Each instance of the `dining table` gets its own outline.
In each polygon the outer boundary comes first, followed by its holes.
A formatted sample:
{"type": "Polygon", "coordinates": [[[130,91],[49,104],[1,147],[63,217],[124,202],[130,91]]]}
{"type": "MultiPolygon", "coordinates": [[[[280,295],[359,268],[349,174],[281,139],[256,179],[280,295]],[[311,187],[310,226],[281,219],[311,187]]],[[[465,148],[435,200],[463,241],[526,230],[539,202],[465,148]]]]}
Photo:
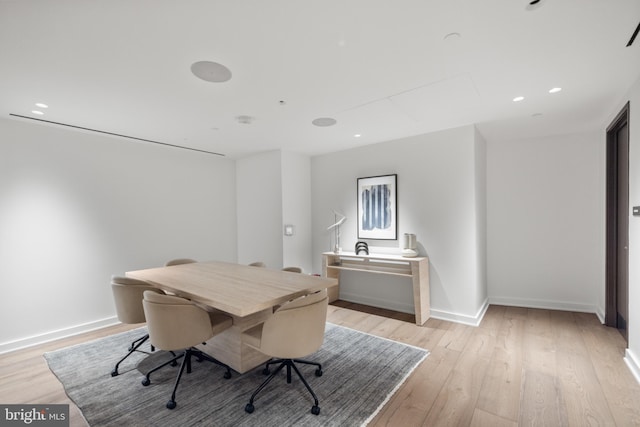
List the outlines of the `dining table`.
{"type": "Polygon", "coordinates": [[[244,373],[267,361],[269,357],[243,343],[243,332],[263,322],[274,313],[274,308],[288,301],[320,290],[338,286],[338,280],[334,278],[324,278],[319,276],[221,261],[208,261],[145,269],[126,272],[127,277],[143,280],[168,293],[190,299],[209,311],[221,312],[231,317],[234,322],[231,327],[202,344],[196,347],[229,366],[238,373],[244,373]]]}

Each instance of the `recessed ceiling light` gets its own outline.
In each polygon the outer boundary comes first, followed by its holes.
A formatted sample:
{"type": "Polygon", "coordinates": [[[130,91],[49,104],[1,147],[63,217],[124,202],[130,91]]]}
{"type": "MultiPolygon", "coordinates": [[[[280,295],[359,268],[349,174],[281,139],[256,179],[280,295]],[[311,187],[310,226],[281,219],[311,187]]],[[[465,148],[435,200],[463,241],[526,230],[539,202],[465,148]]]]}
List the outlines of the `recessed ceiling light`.
{"type": "Polygon", "coordinates": [[[48,108],[48,105],[47,105],[43,103],[36,103],[35,105],[40,108],[46,108],[44,109],[48,108]]]}
{"type": "Polygon", "coordinates": [[[312,121],[312,124],[316,126],[322,127],[326,127],[335,125],[337,122],[335,119],[327,117],[320,117],[322,118],[317,118],[312,121]]]}
{"type": "Polygon", "coordinates": [[[355,134],[354,137],[357,138],[361,137],[361,134],[355,134]]]}
{"type": "Polygon", "coordinates": [[[207,61],[201,61],[191,64],[191,72],[197,77],[203,80],[211,82],[225,82],[231,79],[232,73],[226,66],[215,62],[207,61]]]}
{"type": "Polygon", "coordinates": [[[34,114],[38,115],[42,115],[45,114],[41,111],[35,110],[30,111],[34,114]]]}
{"type": "Polygon", "coordinates": [[[561,91],[563,89],[559,87],[555,87],[551,89],[550,88],[549,93],[556,93],[561,91]]]}
{"type": "Polygon", "coordinates": [[[519,102],[525,99],[524,98],[523,96],[518,96],[514,98],[513,101],[514,102],[519,102]]]}

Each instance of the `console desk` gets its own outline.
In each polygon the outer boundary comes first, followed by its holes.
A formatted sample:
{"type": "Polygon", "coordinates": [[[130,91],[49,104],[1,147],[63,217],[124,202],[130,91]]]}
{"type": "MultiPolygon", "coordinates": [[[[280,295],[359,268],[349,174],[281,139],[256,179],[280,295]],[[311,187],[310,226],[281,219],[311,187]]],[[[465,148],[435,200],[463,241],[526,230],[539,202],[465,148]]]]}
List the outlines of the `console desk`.
{"type": "MultiPolygon", "coordinates": [[[[426,322],[430,315],[429,265],[427,257],[416,257],[410,258],[397,255],[378,254],[368,255],[357,255],[352,252],[342,252],[338,254],[326,251],[323,255],[323,277],[339,279],[341,271],[359,271],[380,274],[408,277],[412,279],[415,314],[416,324],[421,326],[426,322]]],[[[330,302],[337,300],[339,295],[339,285],[328,289],[330,302]]]]}

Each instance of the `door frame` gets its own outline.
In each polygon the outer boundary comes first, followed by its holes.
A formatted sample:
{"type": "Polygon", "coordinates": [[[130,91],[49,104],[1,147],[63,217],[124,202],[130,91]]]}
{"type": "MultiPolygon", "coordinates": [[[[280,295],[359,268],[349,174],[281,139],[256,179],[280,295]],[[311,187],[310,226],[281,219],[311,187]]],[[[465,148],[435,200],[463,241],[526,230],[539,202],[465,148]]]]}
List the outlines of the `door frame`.
{"type": "MultiPolygon", "coordinates": [[[[618,237],[617,233],[618,227],[618,160],[619,156],[617,140],[617,133],[619,129],[626,125],[629,131],[629,103],[628,101],[608,127],[606,131],[606,256],[605,279],[606,296],[605,309],[605,325],[617,328],[617,269],[619,253],[618,248],[618,237]]],[[[628,257],[628,251],[623,255],[628,257]]],[[[626,286],[628,287],[628,278],[626,286]]]]}

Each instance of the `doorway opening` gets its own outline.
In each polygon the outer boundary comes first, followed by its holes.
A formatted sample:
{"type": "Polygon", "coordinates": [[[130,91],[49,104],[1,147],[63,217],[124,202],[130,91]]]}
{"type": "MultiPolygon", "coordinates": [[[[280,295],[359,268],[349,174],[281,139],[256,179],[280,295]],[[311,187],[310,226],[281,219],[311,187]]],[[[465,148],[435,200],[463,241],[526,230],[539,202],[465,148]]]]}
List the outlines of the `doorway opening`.
{"type": "Polygon", "coordinates": [[[629,105],[628,102],[608,127],[606,133],[606,307],[605,324],[618,329],[628,343],[628,272],[629,262],[628,251],[629,217],[629,105]]]}

